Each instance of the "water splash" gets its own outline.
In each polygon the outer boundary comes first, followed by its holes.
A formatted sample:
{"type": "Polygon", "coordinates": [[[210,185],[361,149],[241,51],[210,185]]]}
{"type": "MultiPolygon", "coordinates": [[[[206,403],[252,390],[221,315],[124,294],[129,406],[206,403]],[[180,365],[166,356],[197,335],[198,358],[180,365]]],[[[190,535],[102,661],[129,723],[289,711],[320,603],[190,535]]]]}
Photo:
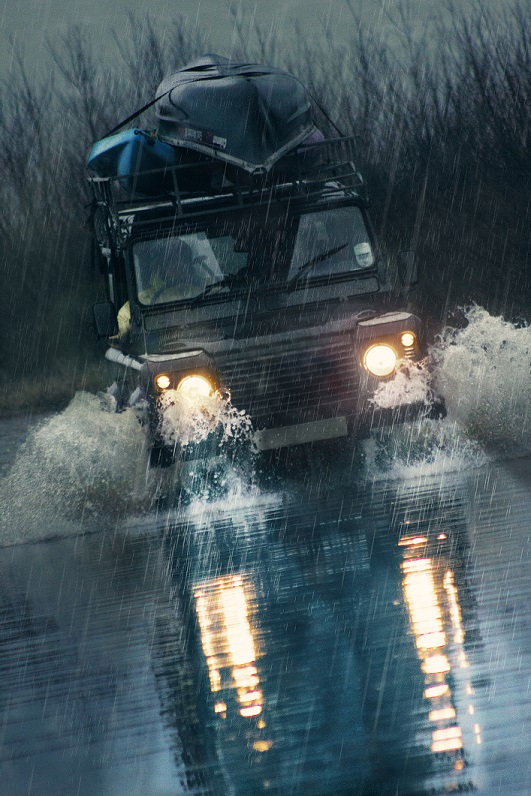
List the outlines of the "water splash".
{"type": "Polygon", "coordinates": [[[149,467],[149,442],[133,408],[117,413],[115,401],[110,394],[93,395],[81,392],[76,394],[68,407],[32,430],[20,448],[13,466],[0,481],[0,545],[18,543],[97,530],[113,529],[128,515],[143,515],[164,501],[167,506],[194,500],[199,502],[248,494],[253,472],[250,420],[245,413],[234,408],[228,399],[218,396],[208,399],[200,409],[173,395],[168,396],[163,414],[162,431],[166,444],[198,445],[211,437],[214,444],[198,450],[198,457],[185,466],[178,464],[171,473],[149,467]],[[212,452],[218,456],[211,462],[212,452]]]}
{"type": "MultiPolygon", "coordinates": [[[[491,316],[476,306],[466,313],[467,327],[446,330],[432,350],[428,363],[402,370],[377,395],[381,406],[391,405],[408,378],[410,400],[422,400],[427,393],[429,372],[437,391],[445,397],[449,416],[443,420],[418,420],[374,432],[359,454],[347,451],[341,459],[334,445],[337,466],[332,480],[338,486],[342,471],[345,479],[362,478],[363,461],[368,479],[416,478],[481,466],[490,457],[529,451],[531,444],[529,389],[531,330],[491,316]]],[[[157,505],[162,492],[170,496],[167,504],[176,506],[183,489],[183,472],[163,473],[148,468],[148,441],[132,409],[116,414],[112,397],[77,393],[68,408],[29,433],[10,471],[0,481],[0,545],[116,527],[125,515],[143,515],[157,505]]],[[[211,466],[203,455],[188,464],[188,507],[200,514],[207,503],[230,510],[261,499],[255,483],[250,417],[219,395],[209,399],[200,411],[169,394],[162,421],[162,434],[167,444],[200,445],[211,438],[218,461],[211,466]]],[[[316,458],[316,478],[323,480],[323,468],[316,458]]]]}
{"type": "Polygon", "coordinates": [[[371,401],[376,406],[384,409],[397,407],[406,404],[420,403],[428,406],[431,396],[431,387],[430,383],[431,377],[426,359],[418,363],[413,363],[402,359],[398,364],[397,370],[393,378],[383,383],[377,388],[371,401]]]}
{"type": "Polygon", "coordinates": [[[407,399],[424,401],[431,389],[444,397],[449,415],[443,420],[422,419],[375,431],[363,445],[366,474],[371,480],[417,478],[483,466],[488,459],[501,455],[525,453],[531,449],[529,386],[531,371],[531,328],[509,323],[479,307],[473,307],[465,312],[466,328],[446,328],[431,350],[428,359],[415,368],[400,368],[396,377],[385,384],[375,395],[375,403],[382,407],[395,406],[402,388],[407,399]]]}
{"type": "Polygon", "coordinates": [[[476,441],[469,439],[458,423],[448,417],[442,420],[422,419],[374,431],[369,439],[363,442],[364,463],[367,480],[405,479],[452,473],[464,469],[480,467],[488,461],[488,457],[481,445],[476,441]]]}
{"type": "MultiPolygon", "coordinates": [[[[255,536],[258,530],[265,535],[268,527],[267,518],[269,512],[280,509],[284,497],[278,493],[264,493],[256,485],[240,483],[240,488],[236,489],[227,495],[208,502],[203,501],[198,498],[194,499],[186,509],[185,516],[186,520],[192,523],[196,529],[213,528],[215,523],[222,521],[226,522],[231,521],[235,529],[244,536],[248,534],[255,536]]],[[[184,519],[170,514],[173,519],[184,519]]]]}
{"type": "Polygon", "coordinates": [[[184,446],[198,444],[205,441],[211,436],[216,436],[218,448],[229,442],[241,442],[251,444],[252,434],[251,420],[244,410],[239,410],[233,406],[228,396],[224,396],[217,392],[210,396],[202,396],[199,403],[196,397],[191,397],[174,390],[169,390],[161,397],[162,413],[160,431],[165,444],[171,446],[177,444],[184,446]]]}
{"type": "MultiPolygon", "coordinates": [[[[167,446],[178,446],[178,463],[175,474],[173,496],[186,501],[210,502],[247,492],[254,480],[254,451],[251,420],[244,410],[240,410],[233,406],[229,396],[216,392],[210,396],[191,396],[169,389],[161,398],[161,420],[158,432],[167,446]]],[[[172,496],[170,489],[168,496],[171,504],[172,496]]]]}
{"type": "Polygon", "coordinates": [[[514,325],[498,317],[491,316],[485,309],[475,306],[465,312],[467,327],[460,329],[446,328],[431,354],[434,365],[434,377],[436,388],[445,396],[449,417],[459,424],[468,435],[498,452],[529,452],[531,448],[531,419],[529,386],[531,382],[531,327],[514,325]]]}
{"type": "Polygon", "coordinates": [[[68,407],[32,431],[19,450],[13,466],[0,483],[0,545],[64,535],[110,526],[127,511],[137,511],[148,504],[154,490],[153,479],[147,467],[148,454],[145,436],[132,410],[116,414],[111,396],[96,396],[81,392],[76,394],[68,407]]]}

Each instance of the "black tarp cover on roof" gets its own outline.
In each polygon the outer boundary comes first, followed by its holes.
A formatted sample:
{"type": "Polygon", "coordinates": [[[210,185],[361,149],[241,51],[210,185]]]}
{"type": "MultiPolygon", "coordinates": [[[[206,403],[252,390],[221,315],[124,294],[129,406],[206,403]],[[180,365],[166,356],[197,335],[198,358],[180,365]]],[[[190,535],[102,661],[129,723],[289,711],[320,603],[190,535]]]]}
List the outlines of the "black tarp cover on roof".
{"type": "Polygon", "coordinates": [[[157,96],[163,95],[156,105],[159,139],[173,145],[206,153],[250,171],[268,171],[275,162],[314,132],[309,98],[305,89],[297,79],[280,69],[246,62],[235,62],[218,55],[206,55],[164,79],[157,90],[157,96]]]}

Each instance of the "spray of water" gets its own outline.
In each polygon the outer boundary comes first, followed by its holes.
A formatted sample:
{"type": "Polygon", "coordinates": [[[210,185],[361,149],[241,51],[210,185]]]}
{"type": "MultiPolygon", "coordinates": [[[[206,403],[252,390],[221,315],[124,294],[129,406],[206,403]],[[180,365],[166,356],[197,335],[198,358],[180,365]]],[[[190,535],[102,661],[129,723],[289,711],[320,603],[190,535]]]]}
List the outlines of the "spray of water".
{"type": "Polygon", "coordinates": [[[19,450],[14,464],[0,482],[0,544],[11,544],[96,530],[112,529],[127,515],[140,515],[150,510],[164,498],[170,504],[182,503],[183,493],[191,501],[226,499],[241,500],[251,487],[253,466],[250,419],[244,413],[234,408],[228,399],[217,395],[208,399],[200,406],[173,393],[166,396],[162,416],[161,434],[167,444],[198,448],[196,457],[183,466],[182,462],[169,472],[149,468],[149,442],[133,409],[117,413],[114,399],[108,394],[93,395],[78,392],[67,408],[32,430],[19,450]],[[204,448],[199,447],[206,441],[210,443],[204,448]],[[219,454],[213,463],[212,453],[219,454]]]}
{"type": "Polygon", "coordinates": [[[531,382],[531,327],[511,324],[498,317],[493,317],[485,310],[476,306],[466,311],[467,327],[460,329],[446,329],[432,353],[436,388],[445,396],[450,417],[455,419],[466,431],[469,436],[498,451],[507,452],[529,452],[531,448],[531,419],[529,386],[531,382]]]}
{"type": "Polygon", "coordinates": [[[154,487],[147,465],[147,449],[145,436],[132,410],[116,414],[112,397],[78,393],[65,410],[49,419],[42,425],[32,430],[18,452],[14,465],[0,483],[0,544],[7,544],[100,528],[113,523],[126,511],[136,511],[147,504],[154,487]]]}
{"type": "Polygon", "coordinates": [[[165,393],[161,400],[161,410],[160,435],[167,446],[176,446],[179,463],[173,494],[179,494],[179,499],[187,498],[189,502],[199,501],[203,502],[234,497],[246,493],[253,484],[254,470],[254,456],[251,420],[245,412],[233,406],[228,395],[223,395],[217,392],[209,396],[189,395],[170,390],[165,393]]]}
{"type": "Polygon", "coordinates": [[[426,360],[418,363],[412,363],[406,360],[399,361],[394,377],[380,385],[371,400],[374,405],[382,409],[392,408],[406,404],[418,403],[428,405],[431,397],[430,375],[426,360]]]}
{"type": "Polygon", "coordinates": [[[165,443],[170,446],[177,444],[182,446],[195,445],[205,441],[211,436],[216,436],[219,448],[230,442],[239,442],[251,444],[252,428],[250,419],[244,410],[238,410],[232,404],[228,396],[224,396],[217,392],[210,396],[202,396],[200,401],[194,396],[189,396],[173,390],[168,390],[161,399],[162,408],[161,435],[165,443]]]}
{"type": "Polygon", "coordinates": [[[530,327],[513,325],[479,307],[473,307],[465,312],[465,328],[447,328],[433,346],[427,359],[415,367],[401,366],[396,376],[376,392],[374,402],[381,407],[392,407],[401,402],[426,401],[432,390],[444,397],[449,414],[444,420],[421,419],[374,432],[363,445],[367,474],[370,479],[415,477],[450,472],[483,465],[489,457],[529,453],[531,446],[529,387],[531,371],[531,331],[530,327]]]}
{"type": "MultiPolygon", "coordinates": [[[[257,486],[250,484],[246,484],[240,481],[239,488],[222,497],[218,497],[208,501],[201,500],[198,496],[186,507],[186,518],[197,529],[213,528],[216,522],[225,522],[232,521],[235,528],[241,529],[241,534],[256,534],[257,528],[265,534],[267,527],[267,513],[276,509],[282,504],[282,496],[278,493],[263,493],[257,486]]],[[[183,517],[174,515],[170,511],[169,518],[182,521],[183,517]]]]}
{"type": "Polygon", "coordinates": [[[363,442],[364,461],[367,480],[380,480],[412,478],[443,474],[481,466],[487,462],[488,457],[481,445],[477,442],[468,438],[458,423],[447,417],[442,420],[421,419],[372,432],[370,439],[363,442]]]}

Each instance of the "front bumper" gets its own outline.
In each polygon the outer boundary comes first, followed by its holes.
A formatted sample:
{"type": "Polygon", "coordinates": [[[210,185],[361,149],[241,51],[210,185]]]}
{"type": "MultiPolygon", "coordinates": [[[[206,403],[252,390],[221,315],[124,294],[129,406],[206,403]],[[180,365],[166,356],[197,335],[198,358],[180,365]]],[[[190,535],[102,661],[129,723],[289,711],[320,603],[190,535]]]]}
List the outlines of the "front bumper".
{"type": "Polygon", "coordinates": [[[446,416],[446,408],[443,400],[435,397],[431,403],[419,402],[411,403],[391,408],[369,408],[359,416],[351,418],[344,416],[311,422],[260,430],[254,433],[254,444],[259,451],[263,451],[351,436],[357,438],[366,437],[374,429],[392,426],[396,423],[410,422],[421,418],[430,419],[441,419],[446,416]]]}

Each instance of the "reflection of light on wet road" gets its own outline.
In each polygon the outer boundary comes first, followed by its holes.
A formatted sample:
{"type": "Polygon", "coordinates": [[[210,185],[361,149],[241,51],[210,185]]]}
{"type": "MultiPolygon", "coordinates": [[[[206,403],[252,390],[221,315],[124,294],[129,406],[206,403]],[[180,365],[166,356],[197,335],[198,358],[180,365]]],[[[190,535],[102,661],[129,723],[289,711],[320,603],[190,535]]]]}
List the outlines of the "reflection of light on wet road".
{"type": "MultiPolygon", "coordinates": [[[[433,558],[428,555],[429,541],[428,536],[403,536],[398,543],[403,550],[404,559],[402,563],[403,589],[411,626],[426,685],[424,696],[429,701],[428,719],[432,726],[430,750],[437,755],[453,755],[453,768],[456,773],[465,769],[465,753],[462,724],[458,718],[455,690],[457,679],[448,680],[456,669],[466,670],[470,665],[464,648],[465,635],[458,592],[453,571],[442,558],[433,558]]],[[[475,711],[470,699],[475,691],[468,680],[464,685],[467,696],[467,712],[470,717],[475,711]]],[[[481,727],[475,723],[472,729],[476,744],[481,744],[481,727]]],[[[436,540],[443,544],[447,539],[447,534],[439,533],[436,540]]]]}
{"type": "Polygon", "coordinates": [[[456,717],[456,712],[454,708],[450,707],[429,711],[429,717],[430,721],[439,721],[447,719],[452,719],[456,717]]]}
{"type": "Polygon", "coordinates": [[[464,634],[462,624],[461,610],[457,598],[457,589],[454,584],[454,573],[449,569],[445,574],[443,583],[449,599],[450,607],[450,613],[454,634],[453,639],[456,644],[463,644],[464,640],[464,634]]]}
{"type": "Polygon", "coordinates": [[[431,686],[426,689],[424,693],[424,697],[434,699],[440,697],[449,693],[449,686],[445,683],[439,685],[431,686]]]}
{"type": "Polygon", "coordinates": [[[433,741],[430,749],[434,752],[446,752],[461,749],[463,745],[462,738],[462,729],[458,726],[454,726],[447,728],[433,731],[432,736],[433,741]]]}
{"type": "MultiPolygon", "coordinates": [[[[401,565],[403,576],[402,585],[412,630],[426,685],[424,696],[429,702],[428,719],[432,726],[430,749],[434,754],[454,753],[454,770],[459,771],[464,769],[464,750],[463,731],[459,721],[453,692],[449,680],[454,668],[467,669],[469,664],[464,648],[465,635],[458,593],[453,570],[444,565],[442,560],[432,558],[427,555],[429,540],[424,536],[401,537],[398,544],[403,550],[404,559],[401,565]]],[[[481,743],[481,727],[476,723],[473,728],[476,743],[481,743]]],[[[471,683],[467,682],[464,687],[469,698],[474,693],[471,683]]],[[[467,714],[474,715],[474,707],[468,699],[467,714]]],[[[437,540],[442,543],[447,539],[446,534],[439,534],[437,540]]]]}
{"type": "Polygon", "coordinates": [[[422,536],[418,536],[416,537],[412,537],[399,540],[398,544],[400,547],[409,546],[425,545],[428,541],[426,537],[422,536]]]}
{"type": "Polygon", "coordinates": [[[263,694],[259,687],[260,681],[256,665],[257,653],[250,621],[250,612],[251,588],[240,575],[230,575],[203,582],[194,589],[196,609],[200,627],[202,645],[208,667],[211,691],[216,694],[222,691],[228,691],[226,698],[217,700],[214,708],[215,712],[222,717],[226,717],[228,696],[231,690],[235,690],[240,715],[245,718],[258,717],[263,711],[263,694]]]}
{"type": "Polygon", "coordinates": [[[443,629],[442,619],[434,584],[431,559],[406,560],[403,565],[404,576],[404,589],[414,633],[416,638],[416,645],[419,650],[426,650],[443,647],[447,641],[443,629]]]}

